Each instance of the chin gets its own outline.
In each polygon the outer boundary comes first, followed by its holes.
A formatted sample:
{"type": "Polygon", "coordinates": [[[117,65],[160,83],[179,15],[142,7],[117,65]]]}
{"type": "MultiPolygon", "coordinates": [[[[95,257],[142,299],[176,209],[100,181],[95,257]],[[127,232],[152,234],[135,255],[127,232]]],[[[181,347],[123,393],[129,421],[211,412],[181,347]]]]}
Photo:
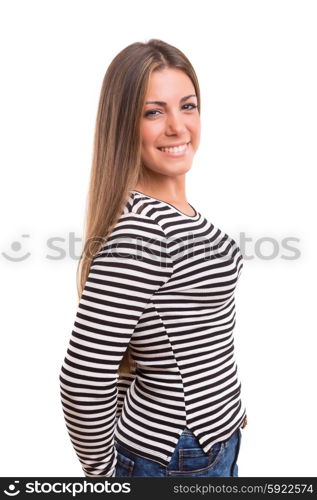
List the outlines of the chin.
{"type": "Polygon", "coordinates": [[[165,167],[167,168],[162,168],[162,166],[158,167],[151,168],[149,169],[159,174],[167,176],[183,175],[188,172],[191,168],[192,165],[178,165],[180,166],[175,165],[173,169],[169,166],[165,167]]]}

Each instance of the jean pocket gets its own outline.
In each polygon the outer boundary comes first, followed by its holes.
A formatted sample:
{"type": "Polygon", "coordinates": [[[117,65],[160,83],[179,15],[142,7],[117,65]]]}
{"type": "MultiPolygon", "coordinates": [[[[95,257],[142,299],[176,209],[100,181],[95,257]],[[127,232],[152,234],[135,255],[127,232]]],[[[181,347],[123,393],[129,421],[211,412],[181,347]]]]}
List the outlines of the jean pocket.
{"type": "Polygon", "coordinates": [[[242,432],[240,428],[238,428],[237,431],[237,442],[236,446],[234,460],[231,469],[231,476],[236,477],[238,477],[238,465],[237,463],[239,455],[241,444],[242,436],[242,432]]]}
{"type": "Polygon", "coordinates": [[[131,477],[133,472],[134,464],[135,464],[133,460],[123,455],[121,452],[117,451],[117,461],[115,469],[115,477],[131,477]]]}
{"type": "Polygon", "coordinates": [[[202,448],[184,448],[179,450],[179,461],[180,471],[189,473],[202,472],[209,470],[211,467],[215,466],[218,461],[221,457],[224,451],[224,444],[221,442],[216,442],[212,447],[207,455],[202,448]]]}

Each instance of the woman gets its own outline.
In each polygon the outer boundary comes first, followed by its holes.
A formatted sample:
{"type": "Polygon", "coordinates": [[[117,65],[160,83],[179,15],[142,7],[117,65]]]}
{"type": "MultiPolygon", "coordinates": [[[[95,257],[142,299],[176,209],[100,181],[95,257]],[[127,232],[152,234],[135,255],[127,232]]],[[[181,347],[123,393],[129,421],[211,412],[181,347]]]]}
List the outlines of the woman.
{"type": "Polygon", "coordinates": [[[86,477],[153,476],[238,476],[237,460],[241,438],[241,428],[246,425],[246,413],[240,398],[241,384],[238,379],[234,351],[233,329],[235,322],[234,291],[243,265],[241,252],[235,241],[203,217],[185,198],[185,176],[190,168],[200,140],[200,94],[198,81],[192,65],[180,50],[160,40],[153,39],[146,43],[134,43],[122,50],[110,64],[103,81],[96,123],[93,163],[89,191],[84,249],[80,259],[81,269],[78,292],[80,298],[75,323],[60,375],[62,405],[69,435],[86,477]]]}

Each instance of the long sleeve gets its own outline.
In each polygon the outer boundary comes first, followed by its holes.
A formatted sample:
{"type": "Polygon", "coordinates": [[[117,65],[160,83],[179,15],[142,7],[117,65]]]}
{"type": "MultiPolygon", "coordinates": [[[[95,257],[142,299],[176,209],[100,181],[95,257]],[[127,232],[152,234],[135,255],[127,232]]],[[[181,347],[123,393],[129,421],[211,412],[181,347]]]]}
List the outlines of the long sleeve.
{"type": "Polygon", "coordinates": [[[122,410],[124,403],[125,397],[128,389],[133,381],[135,377],[136,373],[135,369],[130,373],[128,373],[118,377],[117,386],[118,391],[117,400],[116,421],[118,420],[122,412],[122,410]]]}
{"type": "Polygon", "coordinates": [[[122,401],[118,403],[118,368],[139,319],[151,298],[169,279],[173,272],[173,265],[166,249],[165,235],[160,226],[148,216],[130,213],[121,216],[112,234],[92,261],[88,277],[79,302],[75,320],[66,355],[59,374],[62,407],[69,436],[86,477],[114,477],[117,455],[114,443],[114,432],[116,421],[121,409],[122,401]]]}

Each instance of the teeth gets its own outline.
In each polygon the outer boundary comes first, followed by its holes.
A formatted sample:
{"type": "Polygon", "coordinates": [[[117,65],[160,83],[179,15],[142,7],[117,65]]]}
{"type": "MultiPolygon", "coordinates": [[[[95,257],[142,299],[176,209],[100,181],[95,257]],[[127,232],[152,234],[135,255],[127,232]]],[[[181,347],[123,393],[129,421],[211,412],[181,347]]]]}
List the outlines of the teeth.
{"type": "Polygon", "coordinates": [[[159,148],[160,150],[164,152],[175,153],[180,152],[186,149],[187,148],[187,144],[182,145],[177,147],[165,148],[159,148]]]}

